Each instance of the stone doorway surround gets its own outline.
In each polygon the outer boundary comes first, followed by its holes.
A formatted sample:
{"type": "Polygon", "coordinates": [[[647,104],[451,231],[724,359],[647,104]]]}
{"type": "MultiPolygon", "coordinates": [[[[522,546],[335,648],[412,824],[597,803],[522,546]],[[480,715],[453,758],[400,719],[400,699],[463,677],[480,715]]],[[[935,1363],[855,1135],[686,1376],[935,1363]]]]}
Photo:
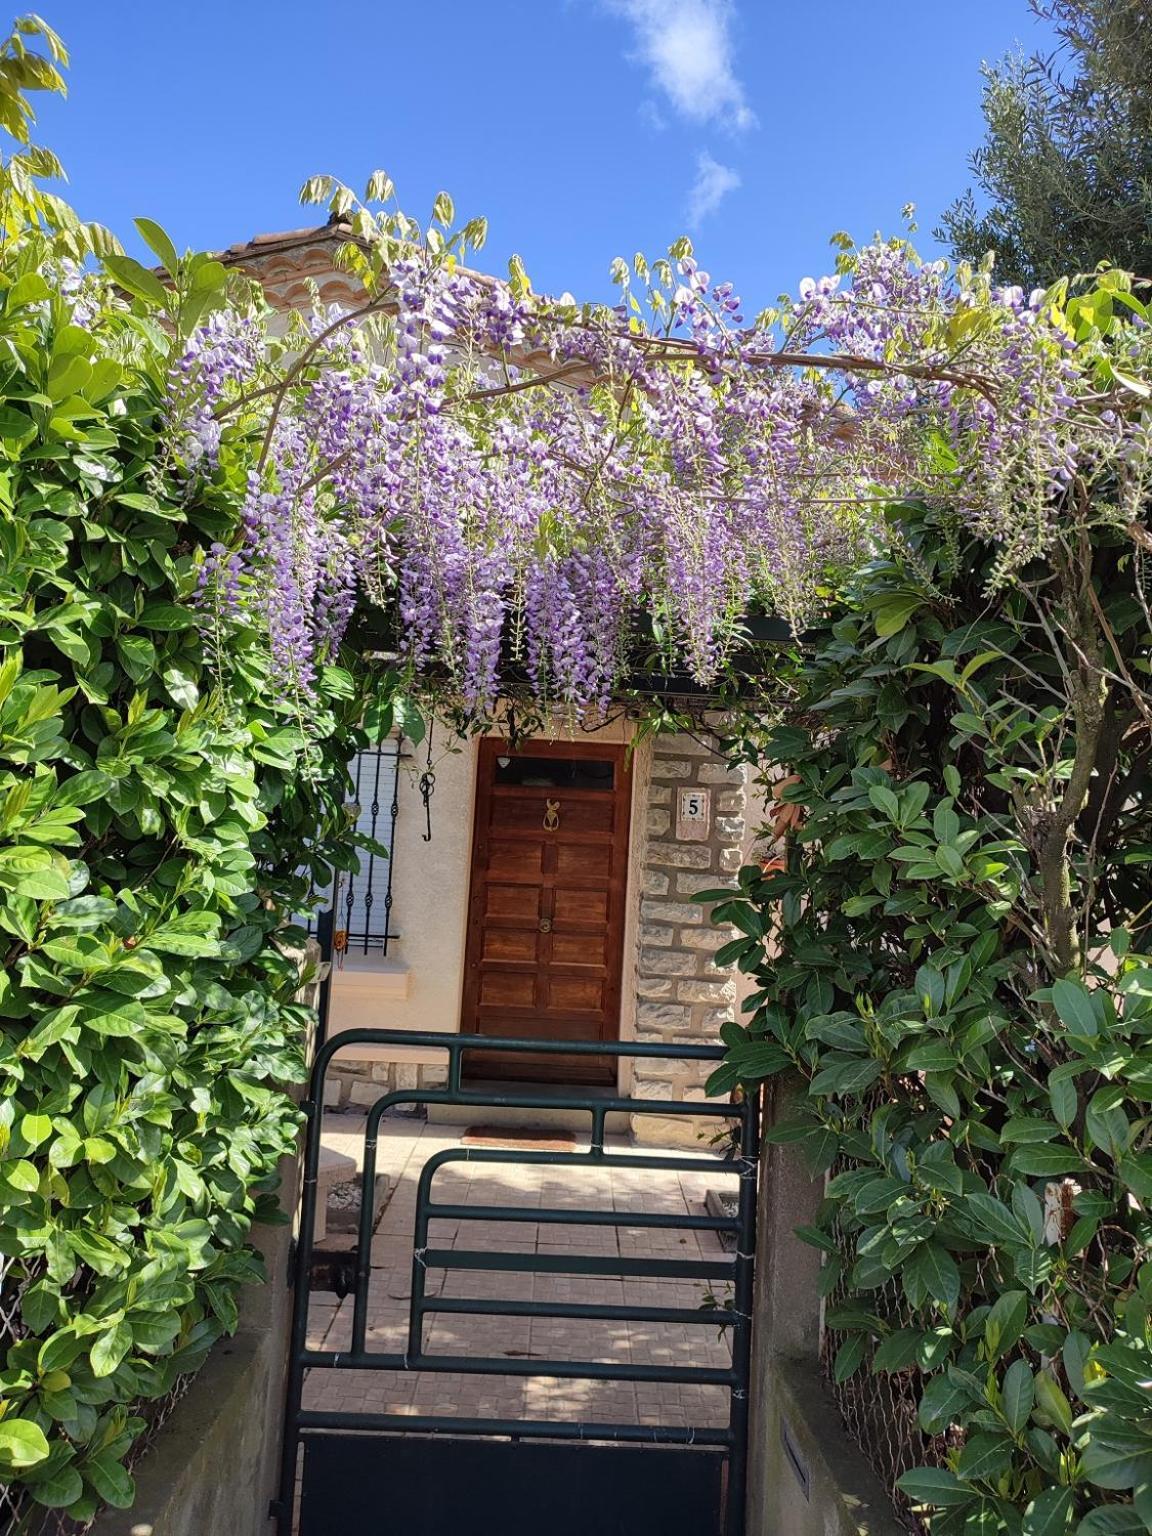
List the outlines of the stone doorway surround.
{"type": "MultiPolygon", "coordinates": [[[[698,891],[736,886],[738,870],[751,859],[764,811],[745,767],[731,768],[713,749],[707,732],[700,735],[670,734],[655,738],[646,788],[645,836],[638,875],[640,923],[636,975],[635,1038],[666,1044],[716,1042],[721,1024],[738,1014],[740,1003],[751,989],[747,978],[713,964],[716,951],[738,934],[734,927],[711,924],[709,907],[692,900],[698,891]],[[707,798],[707,824],[685,822],[678,813],[683,795],[699,789],[707,798]]],[[[638,1062],[632,1091],[639,1096],[703,1102],[710,1068],[706,1062],[638,1062]]],[[[642,1117],[633,1128],[648,1138],[695,1143],[702,1127],[698,1123],[642,1117]]]]}

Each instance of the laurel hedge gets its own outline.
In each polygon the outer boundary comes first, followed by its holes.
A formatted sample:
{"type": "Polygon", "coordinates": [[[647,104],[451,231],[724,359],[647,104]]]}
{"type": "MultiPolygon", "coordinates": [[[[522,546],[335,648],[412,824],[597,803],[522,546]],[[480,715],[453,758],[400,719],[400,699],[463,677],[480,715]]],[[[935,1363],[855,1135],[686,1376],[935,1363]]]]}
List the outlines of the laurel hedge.
{"type": "MultiPolygon", "coordinates": [[[[364,711],[369,675],[332,664],[322,671],[305,731],[294,705],[267,684],[267,646],[237,627],[210,665],[194,596],[203,549],[236,527],[247,445],[231,447],[240,483],[178,471],[164,413],[172,355],[193,320],[247,298],[208,257],[176,262],[166,322],[100,276],[85,275],[69,260],[103,241],[36,188],[37,150],[3,163],[6,238],[0,242],[0,1254],[4,1283],[0,1365],[0,1480],[82,1522],[102,1503],[129,1505],[134,1485],[123,1461],[144,1425],[143,1405],[166,1394],[237,1321],[239,1287],[262,1274],[252,1224],[274,1212],[276,1161],[294,1147],[299,1117],[286,1087],[302,1078],[310,1011],[297,1000],[303,930],[290,923],[334,865],[355,862],[346,834],[347,758],[383,720],[364,711]]],[[[59,61],[63,49],[42,24],[29,23],[0,49],[4,122],[21,124],[22,91],[52,82],[49,56],[29,65],[23,41],[39,28],[59,61]]],[[[132,275],[113,250],[110,268],[132,275]]]]}
{"type": "Polygon", "coordinates": [[[804,1145],[828,1180],[819,1222],[799,1234],[822,1251],[826,1325],[836,1345],[833,1377],[867,1402],[869,1376],[894,1372],[913,1388],[933,1464],[906,1467],[898,1488],[939,1533],[1096,1534],[1152,1530],[1152,1263],[1152,880],[1150,628],[1139,543],[1115,525],[1080,526],[1010,584],[996,583],[995,551],[963,535],[944,510],[894,508],[892,554],[857,573],[828,618],[780,667],[776,684],[788,702],[769,722],[753,722],[730,750],[759,766],[789,812],[782,867],[746,867],[736,892],[702,892],[741,934],[715,956],[756,977],[749,1018],[724,1029],[731,1053],[713,1081],[717,1090],[778,1075],[799,1082],[799,1108],[768,1134],[804,1145]]]}

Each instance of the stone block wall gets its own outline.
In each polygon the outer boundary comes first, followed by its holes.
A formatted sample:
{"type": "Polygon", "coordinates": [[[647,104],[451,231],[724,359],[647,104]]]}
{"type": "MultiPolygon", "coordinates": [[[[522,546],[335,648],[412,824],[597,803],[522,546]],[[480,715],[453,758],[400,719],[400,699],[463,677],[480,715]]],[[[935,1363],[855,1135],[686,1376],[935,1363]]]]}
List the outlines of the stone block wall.
{"type": "MultiPolygon", "coordinates": [[[[641,871],[641,917],[636,977],[636,1038],[668,1045],[716,1043],[720,1026],[739,1004],[735,972],[717,969],[712,960],[716,950],[736,936],[735,928],[710,924],[708,907],[691,900],[701,890],[734,886],[748,846],[748,787],[744,768],[729,769],[701,739],[679,734],[656,737],[647,796],[647,829],[641,871]],[[706,829],[677,827],[679,792],[695,788],[711,792],[710,820],[706,829]]],[[[637,1061],[632,1093],[640,1097],[702,1102],[712,1063],[641,1061],[637,1061]]],[[[636,1116],[633,1128],[639,1139],[702,1146],[701,1139],[722,1127],[705,1118],[636,1116]]]]}
{"type": "Polygon", "coordinates": [[[382,1095],[393,1091],[442,1088],[448,1081],[448,1069],[444,1063],[428,1064],[392,1061],[371,1061],[350,1057],[342,1058],[338,1053],[325,1074],[324,1108],[331,1110],[344,1110],[365,1113],[382,1095]]]}

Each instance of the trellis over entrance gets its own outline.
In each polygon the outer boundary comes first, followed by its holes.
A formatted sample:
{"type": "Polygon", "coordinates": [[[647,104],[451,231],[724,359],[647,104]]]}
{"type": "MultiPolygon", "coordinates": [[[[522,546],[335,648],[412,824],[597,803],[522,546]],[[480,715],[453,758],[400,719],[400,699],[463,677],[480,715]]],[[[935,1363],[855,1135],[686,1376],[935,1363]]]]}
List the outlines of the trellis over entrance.
{"type": "Polygon", "coordinates": [[[343,1536],[408,1528],[439,1536],[462,1528],[511,1536],[548,1529],[550,1536],[585,1536],[591,1517],[604,1535],[740,1536],[744,1534],[758,1138],[757,1102],[685,1104],[570,1090],[562,1097],[526,1092],[473,1091],[464,1085],[466,1056],[492,1051],[507,1055],[566,1053],[719,1061],[723,1048],[402,1033],[402,1040],[447,1051],[449,1080],[444,1088],[386,1092],[369,1109],[366,1121],[358,1235],[349,1274],[352,1316],[349,1350],[310,1349],[307,1336],[325,1072],[343,1045],[394,1044],[397,1032],[357,1029],[328,1042],[319,1051],[311,1079],[299,1242],[293,1268],[295,1289],[280,1493],[273,1510],[279,1536],[343,1536]],[[303,1406],[307,1373],[350,1370],[704,1385],[727,1390],[728,1420],[721,1427],[320,1411],[303,1406]],[[406,1348],[389,1354],[368,1347],[368,1312],[378,1139],[384,1111],[401,1104],[448,1104],[499,1110],[575,1109],[589,1115],[590,1145],[578,1151],[471,1146],[445,1149],[429,1159],[420,1176],[415,1216],[406,1348]],[[702,1160],[679,1153],[621,1153],[605,1146],[608,1116],[690,1113],[731,1125],[730,1149],[705,1167],[739,1178],[736,1215],[447,1203],[434,1199],[436,1173],[454,1163],[538,1165],[572,1170],[574,1183],[585,1168],[700,1173],[702,1160]],[[425,1319],[446,1312],[509,1318],[578,1319],[729,1328],[733,1355],[726,1368],[594,1360],[493,1358],[430,1352],[424,1344],[425,1319]],[[732,1257],[691,1259],[511,1252],[429,1246],[429,1225],[433,1221],[706,1230],[734,1238],[732,1257]],[[429,1271],[693,1280],[732,1290],[716,1307],[699,1308],[433,1295],[426,1284],[429,1271]]]}

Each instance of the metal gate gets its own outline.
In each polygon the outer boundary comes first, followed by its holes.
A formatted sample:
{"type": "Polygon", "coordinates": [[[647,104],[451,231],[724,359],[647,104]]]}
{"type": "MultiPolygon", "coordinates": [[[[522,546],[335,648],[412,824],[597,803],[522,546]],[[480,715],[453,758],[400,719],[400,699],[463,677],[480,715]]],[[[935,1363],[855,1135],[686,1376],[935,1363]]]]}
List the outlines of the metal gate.
{"type": "Polygon", "coordinates": [[[352,1029],[327,1042],[318,1052],[305,1109],[308,1119],[280,1494],[273,1509],[279,1536],[384,1536],[396,1532],[444,1536],[466,1530],[484,1536],[588,1536],[742,1536],[744,1528],[758,1127],[758,1105],[598,1095],[588,1088],[559,1094],[469,1088],[464,1081],[465,1057],[481,1061],[485,1052],[592,1054],[661,1061],[720,1060],[722,1047],[556,1041],[352,1029]],[[728,1420],[723,1426],[513,1418],[309,1409],[304,1400],[309,1372],[385,1371],[724,1387],[728,1420]],[[520,1110],[568,1109],[588,1114],[588,1146],[577,1151],[457,1145],[434,1153],[421,1170],[415,1211],[406,1349],[398,1353],[372,1349],[368,1337],[375,1185],[381,1118],[392,1107],[420,1103],[520,1110]],[[441,1047],[449,1057],[446,1087],[383,1092],[367,1112],[357,1232],[339,1288],[351,1298],[351,1348],[337,1351],[308,1347],[308,1328],[325,1074],[335,1052],[352,1044],[441,1047]],[[724,1327],[731,1341],[731,1364],[725,1367],[596,1360],[494,1358],[430,1351],[425,1342],[425,1320],[444,1312],[503,1318],[569,1319],[724,1327]],[[436,1200],[436,1173],[463,1160],[481,1165],[540,1165],[570,1169],[575,1182],[583,1169],[727,1173],[739,1179],[735,1214],[467,1204],[436,1200]],[[732,1255],[698,1259],[528,1252],[430,1246],[429,1224],[438,1220],[469,1224],[533,1222],[540,1227],[695,1228],[728,1235],[732,1255]],[[732,1290],[712,1306],[691,1307],[432,1294],[427,1277],[435,1271],[692,1280],[732,1290]],[[723,1155],[707,1160],[665,1151],[624,1151],[605,1144],[608,1118],[617,1115],[705,1116],[731,1132],[723,1155]]]}

